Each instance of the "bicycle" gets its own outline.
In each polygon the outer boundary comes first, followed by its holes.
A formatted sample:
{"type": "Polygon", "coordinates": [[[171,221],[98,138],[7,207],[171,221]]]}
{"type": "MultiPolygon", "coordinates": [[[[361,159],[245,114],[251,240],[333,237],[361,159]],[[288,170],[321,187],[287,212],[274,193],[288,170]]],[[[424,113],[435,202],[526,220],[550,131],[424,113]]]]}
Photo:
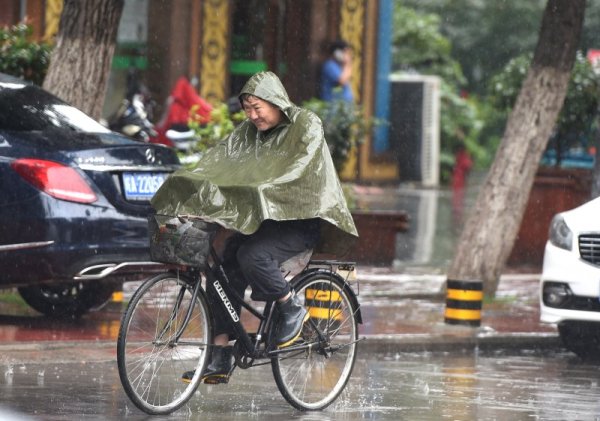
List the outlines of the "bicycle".
{"type": "Polygon", "coordinates": [[[302,271],[290,280],[292,287],[307,307],[310,315],[298,340],[289,347],[278,349],[271,341],[275,330],[276,314],[274,302],[266,302],[262,311],[254,307],[231,289],[221,262],[211,242],[208,251],[213,260],[201,266],[178,266],[145,281],[134,293],[123,315],[118,337],[117,354],[119,375],[127,396],[140,410],[153,415],[168,414],[180,408],[193,396],[201,382],[201,375],[209,360],[212,335],[212,313],[206,290],[214,287],[220,298],[219,303],[230,316],[229,321],[237,334],[233,347],[234,362],[232,371],[237,367],[244,369],[271,363],[275,384],[287,402],[299,410],[322,410],[334,402],[344,389],[351,375],[357,353],[358,325],[362,320],[357,297],[348,280],[340,275],[338,271],[350,273],[355,270],[355,263],[332,260],[310,260],[302,271]],[[247,332],[238,313],[234,310],[233,303],[238,303],[259,321],[256,332],[247,332]],[[186,384],[180,378],[183,372],[195,370],[192,380],[186,384]]]}

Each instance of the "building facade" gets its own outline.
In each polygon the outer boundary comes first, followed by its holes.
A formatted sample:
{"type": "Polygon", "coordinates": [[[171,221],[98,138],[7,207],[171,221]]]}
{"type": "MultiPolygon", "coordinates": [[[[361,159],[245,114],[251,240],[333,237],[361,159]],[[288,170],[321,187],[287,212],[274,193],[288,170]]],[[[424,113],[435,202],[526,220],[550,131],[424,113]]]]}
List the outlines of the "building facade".
{"type": "MultiPolygon", "coordinates": [[[[271,70],[279,75],[294,102],[299,103],[318,96],[320,67],[326,56],[327,44],[340,37],[350,43],[354,51],[352,86],[355,98],[369,116],[379,112],[377,98],[385,93],[389,68],[392,0],[125,0],[125,6],[119,30],[118,43],[104,108],[106,116],[115,110],[124,94],[127,70],[137,68],[158,105],[156,120],[175,81],[182,75],[197,81],[200,94],[211,102],[224,102],[237,93],[249,76],[259,70],[271,70]]],[[[58,29],[63,0],[0,0],[0,25],[9,25],[28,19],[34,28],[35,37],[51,40],[58,29]]],[[[391,182],[399,180],[398,161],[383,150],[374,151],[372,139],[368,139],[356,149],[341,178],[367,182],[391,182]]]]}

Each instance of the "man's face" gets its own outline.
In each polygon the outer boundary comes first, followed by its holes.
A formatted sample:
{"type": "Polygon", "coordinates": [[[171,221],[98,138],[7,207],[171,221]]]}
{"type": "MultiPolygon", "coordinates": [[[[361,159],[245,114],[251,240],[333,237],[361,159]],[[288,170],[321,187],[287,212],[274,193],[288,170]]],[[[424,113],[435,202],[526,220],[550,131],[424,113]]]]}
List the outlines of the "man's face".
{"type": "Polygon", "coordinates": [[[281,110],[272,104],[256,97],[250,96],[243,99],[243,109],[248,119],[256,126],[259,131],[265,131],[274,127],[279,124],[282,118],[281,110]]]}

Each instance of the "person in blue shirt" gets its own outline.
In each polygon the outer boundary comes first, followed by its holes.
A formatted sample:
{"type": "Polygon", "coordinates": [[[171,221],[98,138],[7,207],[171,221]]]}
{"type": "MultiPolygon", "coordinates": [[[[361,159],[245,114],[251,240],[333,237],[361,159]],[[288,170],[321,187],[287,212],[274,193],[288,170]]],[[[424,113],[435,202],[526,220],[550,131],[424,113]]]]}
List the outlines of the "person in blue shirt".
{"type": "Polygon", "coordinates": [[[321,78],[321,99],[325,101],[343,100],[352,103],[353,101],[353,95],[350,83],[352,75],[352,50],[349,44],[342,40],[337,40],[331,44],[329,52],[331,56],[324,63],[322,67],[321,78]]]}

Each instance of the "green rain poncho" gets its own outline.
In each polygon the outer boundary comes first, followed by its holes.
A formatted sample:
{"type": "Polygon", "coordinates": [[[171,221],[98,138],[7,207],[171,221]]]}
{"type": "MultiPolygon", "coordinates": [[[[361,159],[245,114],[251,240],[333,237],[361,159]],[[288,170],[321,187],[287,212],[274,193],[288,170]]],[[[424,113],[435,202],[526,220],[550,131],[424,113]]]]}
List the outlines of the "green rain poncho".
{"type": "Polygon", "coordinates": [[[285,89],[276,75],[270,72],[261,72],[251,77],[239,94],[250,94],[274,104],[283,111],[285,117],[279,125],[265,132],[259,131],[249,119],[243,121],[228,137],[206,152],[194,170],[180,170],[171,175],[160,188],[151,202],[158,214],[175,215],[197,215],[244,234],[252,234],[258,229],[262,221],[269,219],[280,221],[317,218],[321,219],[321,243],[316,251],[343,255],[358,235],[344,197],[324,136],[320,119],[311,111],[295,106],[289,99],[285,89]]]}

